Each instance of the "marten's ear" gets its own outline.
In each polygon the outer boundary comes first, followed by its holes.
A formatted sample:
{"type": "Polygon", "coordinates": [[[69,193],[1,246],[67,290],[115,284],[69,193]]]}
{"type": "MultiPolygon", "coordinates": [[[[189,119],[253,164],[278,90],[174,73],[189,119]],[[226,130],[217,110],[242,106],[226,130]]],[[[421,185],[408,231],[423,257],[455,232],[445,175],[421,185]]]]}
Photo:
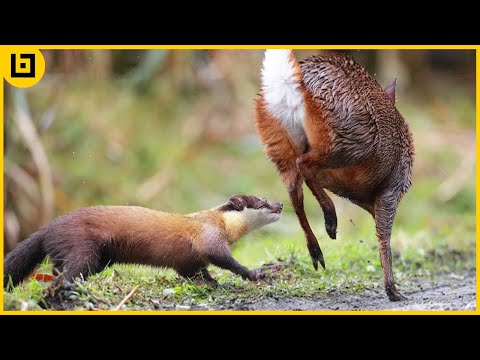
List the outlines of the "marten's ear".
{"type": "Polygon", "coordinates": [[[385,88],[384,90],[387,95],[393,103],[394,105],[395,103],[395,95],[396,81],[396,77],[395,80],[390,84],[386,87],[385,88]]]}
{"type": "Polygon", "coordinates": [[[245,198],[239,195],[231,195],[228,200],[228,204],[230,204],[234,210],[238,211],[242,211],[245,208],[246,204],[245,198]]]}

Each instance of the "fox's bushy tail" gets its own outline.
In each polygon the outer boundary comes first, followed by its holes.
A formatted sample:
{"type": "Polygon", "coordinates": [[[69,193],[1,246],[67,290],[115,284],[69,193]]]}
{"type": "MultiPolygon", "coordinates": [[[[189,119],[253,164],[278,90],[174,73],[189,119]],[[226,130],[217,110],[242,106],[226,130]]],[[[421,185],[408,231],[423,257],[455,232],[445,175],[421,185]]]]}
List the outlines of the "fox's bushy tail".
{"type": "Polygon", "coordinates": [[[23,280],[33,271],[37,264],[43,260],[46,254],[43,246],[44,236],[43,231],[38,231],[30,236],[29,238],[19,243],[15,249],[9,253],[7,255],[4,260],[4,288],[7,288],[10,284],[10,277],[11,279],[11,285],[15,286],[23,280]]]}

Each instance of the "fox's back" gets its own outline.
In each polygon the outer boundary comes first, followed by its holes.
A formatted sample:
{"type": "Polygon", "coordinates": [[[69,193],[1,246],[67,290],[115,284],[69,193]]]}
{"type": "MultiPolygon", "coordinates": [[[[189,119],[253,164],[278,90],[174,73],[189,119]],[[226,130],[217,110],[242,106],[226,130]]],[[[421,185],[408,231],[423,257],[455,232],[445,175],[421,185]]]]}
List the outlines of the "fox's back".
{"type": "Polygon", "coordinates": [[[372,147],[381,147],[383,159],[387,155],[383,151],[395,152],[395,146],[398,142],[399,127],[407,126],[393,103],[379,84],[367,71],[352,58],[342,53],[329,52],[322,55],[310,57],[300,62],[304,86],[313,98],[320,110],[324,112],[326,121],[333,130],[333,144],[345,147],[345,151],[356,151],[356,144],[361,143],[365,144],[365,151],[371,150],[372,147]],[[389,148],[383,150],[383,146],[388,141],[389,148]]]}
{"type": "Polygon", "coordinates": [[[362,177],[364,186],[370,181],[372,186],[376,186],[394,171],[403,156],[411,156],[413,144],[410,133],[406,122],[396,108],[394,103],[379,84],[366,70],[351,57],[341,53],[327,52],[321,55],[312,56],[300,62],[304,87],[313,100],[318,110],[323,113],[325,121],[332,130],[331,135],[332,152],[337,153],[338,162],[344,166],[349,164],[350,159],[356,159],[361,157],[368,158],[368,171],[370,175],[369,179],[362,177]]]}

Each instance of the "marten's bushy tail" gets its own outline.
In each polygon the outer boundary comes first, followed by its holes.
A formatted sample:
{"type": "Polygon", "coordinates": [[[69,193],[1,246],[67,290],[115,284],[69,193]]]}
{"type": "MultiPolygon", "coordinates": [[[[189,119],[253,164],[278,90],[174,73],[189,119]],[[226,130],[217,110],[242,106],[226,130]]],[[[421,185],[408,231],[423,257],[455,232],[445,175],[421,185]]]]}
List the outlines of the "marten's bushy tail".
{"type": "Polygon", "coordinates": [[[34,269],[36,265],[42,261],[46,254],[43,245],[44,235],[42,231],[38,231],[25,240],[18,244],[16,248],[5,256],[4,267],[4,288],[7,288],[10,282],[10,276],[12,281],[12,285],[15,286],[28,276],[34,269]]]}

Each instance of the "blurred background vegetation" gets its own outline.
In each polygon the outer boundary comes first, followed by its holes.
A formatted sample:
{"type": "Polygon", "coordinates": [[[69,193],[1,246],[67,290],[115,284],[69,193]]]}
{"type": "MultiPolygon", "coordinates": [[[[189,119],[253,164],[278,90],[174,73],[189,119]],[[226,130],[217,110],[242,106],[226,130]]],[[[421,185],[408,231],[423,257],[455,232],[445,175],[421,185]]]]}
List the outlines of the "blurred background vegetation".
{"type": "MultiPolygon", "coordinates": [[[[308,254],[301,229],[288,200],[288,195],[274,167],[265,157],[256,135],[252,113],[253,101],[259,89],[262,50],[208,50],[69,51],[43,51],[47,67],[44,78],[34,88],[19,90],[5,84],[4,213],[4,248],[7,253],[19,242],[55,217],[80,207],[101,204],[119,204],[140,205],[166,211],[185,213],[216,206],[233,193],[250,193],[285,202],[286,208],[279,222],[250,235],[235,246],[234,255],[249,267],[278,255],[296,251],[308,261],[308,254]]],[[[410,124],[416,147],[413,186],[400,205],[393,233],[393,251],[411,263],[421,264],[431,252],[438,256],[453,251],[469,254],[469,260],[475,258],[475,52],[442,50],[397,50],[362,51],[350,50],[351,54],[372,73],[383,87],[397,77],[397,107],[410,124]]],[[[331,258],[348,265],[345,259],[353,253],[368,254],[369,260],[359,265],[382,279],[373,221],[369,214],[345,200],[332,195],[339,219],[338,240],[332,241],[326,236],[321,209],[305,186],[306,211],[324,252],[328,270],[331,258]]],[[[299,49],[296,54],[299,59],[321,51],[299,49]]]]}

